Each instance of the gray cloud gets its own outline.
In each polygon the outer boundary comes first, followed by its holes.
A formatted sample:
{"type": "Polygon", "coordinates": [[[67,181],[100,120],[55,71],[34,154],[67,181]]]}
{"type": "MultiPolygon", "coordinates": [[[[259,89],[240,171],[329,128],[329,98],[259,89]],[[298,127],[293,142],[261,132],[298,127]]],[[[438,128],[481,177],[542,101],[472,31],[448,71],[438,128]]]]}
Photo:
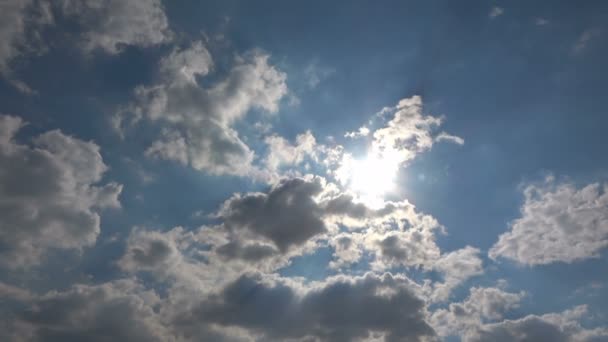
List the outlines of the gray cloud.
{"type": "Polygon", "coordinates": [[[86,51],[100,49],[106,53],[115,54],[120,52],[123,47],[128,45],[146,47],[163,43],[169,41],[172,36],[161,0],[122,1],[118,0],[98,1],[92,0],[62,0],[58,6],[64,15],[76,18],[80,24],[81,30],[82,48],[86,51]]]}
{"type": "Polygon", "coordinates": [[[550,264],[554,262],[573,262],[589,258],[598,257],[601,250],[608,246],[608,193],[606,185],[596,183],[580,188],[568,183],[557,183],[550,177],[544,184],[527,186],[524,191],[524,202],[521,208],[521,216],[512,223],[509,231],[501,235],[495,245],[490,250],[488,255],[492,258],[504,257],[528,265],[550,264]]]}
{"type": "Polygon", "coordinates": [[[23,82],[14,77],[11,62],[20,56],[42,54],[48,47],[41,35],[45,29],[54,26],[57,15],[79,22],[78,46],[88,53],[98,49],[111,54],[119,53],[126,45],[146,47],[170,41],[172,35],[160,0],[123,1],[117,0],[100,1],[88,0],[64,0],[58,1],[36,0],[5,0],[0,3],[0,73],[14,86],[21,91],[29,94],[37,92],[23,82]]]}
{"type": "Polygon", "coordinates": [[[464,341],[494,341],[498,342],[521,341],[560,342],[558,341],[580,342],[605,341],[608,337],[608,329],[602,327],[593,329],[584,328],[579,322],[583,316],[587,313],[587,307],[583,305],[560,313],[552,313],[539,316],[535,315],[529,315],[523,318],[515,320],[506,320],[496,323],[485,324],[481,326],[467,337],[464,341]]]}
{"type": "Polygon", "coordinates": [[[0,164],[4,165],[0,173],[0,253],[4,265],[11,268],[37,264],[42,256],[49,248],[78,249],[94,244],[99,233],[100,225],[99,209],[121,207],[118,198],[123,186],[115,183],[96,185],[100,180],[107,167],[103,162],[98,146],[92,142],[87,142],[65,135],[58,131],[50,131],[35,138],[33,147],[19,144],[14,141],[14,136],[24,123],[18,117],[0,116],[0,164]]]}
{"type": "Polygon", "coordinates": [[[10,327],[13,330],[9,341],[110,341],[171,341],[175,339],[161,323],[160,316],[154,309],[160,302],[160,298],[152,291],[147,291],[139,284],[131,280],[119,280],[113,282],[97,285],[75,285],[71,288],[62,292],[53,291],[25,302],[28,309],[17,314],[10,327]]]}
{"type": "Polygon", "coordinates": [[[337,277],[317,287],[306,289],[300,289],[285,282],[249,276],[243,276],[230,284],[219,293],[204,300],[192,312],[181,317],[182,324],[216,324],[221,326],[245,328],[255,334],[262,334],[257,340],[316,339],[323,341],[350,341],[360,338],[367,338],[372,333],[385,335],[385,341],[417,341],[434,336],[434,330],[425,322],[424,302],[416,296],[409,281],[405,278],[388,274],[380,275],[368,274],[357,278],[337,277]]]}
{"type": "Polygon", "coordinates": [[[326,231],[326,227],[322,219],[322,210],[313,198],[322,192],[323,186],[318,178],[310,182],[300,178],[296,178],[282,181],[271,189],[268,194],[259,193],[249,194],[242,196],[238,195],[226,201],[218,214],[224,221],[224,225],[227,230],[240,234],[252,234],[272,241],[281,251],[285,251],[291,246],[303,244],[311,238],[326,231]]]}

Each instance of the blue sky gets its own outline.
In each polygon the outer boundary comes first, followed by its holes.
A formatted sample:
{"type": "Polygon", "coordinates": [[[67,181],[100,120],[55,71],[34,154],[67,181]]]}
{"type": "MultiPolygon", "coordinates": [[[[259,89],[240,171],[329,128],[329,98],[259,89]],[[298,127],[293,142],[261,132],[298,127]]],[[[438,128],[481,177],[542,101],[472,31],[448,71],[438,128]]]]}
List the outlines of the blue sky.
{"type": "Polygon", "coordinates": [[[10,341],[122,340],[176,341],[608,341],[608,275],[608,188],[606,66],[608,4],[597,0],[580,3],[564,1],[511,2],[315,1],[179,1],[5,0],[0,5],[0,271],[0,339],[10,341]]]}

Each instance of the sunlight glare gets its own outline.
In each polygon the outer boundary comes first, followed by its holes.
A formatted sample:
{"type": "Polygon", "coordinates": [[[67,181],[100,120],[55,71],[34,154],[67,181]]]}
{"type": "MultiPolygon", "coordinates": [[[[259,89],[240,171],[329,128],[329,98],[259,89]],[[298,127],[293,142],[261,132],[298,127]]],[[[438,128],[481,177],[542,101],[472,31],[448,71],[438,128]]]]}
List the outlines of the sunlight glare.
{"type": "Polygon", "coordinates": [[[367,204],[371,206],[381,205],[384,201],[383,196],[393,190],[395,186],[395,180],[399,164],[397,159],[386,156],[379,156],[375,154],[370,154],[367,158],[360,160],[354,160],[352,165],[350,179],[350,188],[355,192],[360,195],[362,200],[367,204]]]}

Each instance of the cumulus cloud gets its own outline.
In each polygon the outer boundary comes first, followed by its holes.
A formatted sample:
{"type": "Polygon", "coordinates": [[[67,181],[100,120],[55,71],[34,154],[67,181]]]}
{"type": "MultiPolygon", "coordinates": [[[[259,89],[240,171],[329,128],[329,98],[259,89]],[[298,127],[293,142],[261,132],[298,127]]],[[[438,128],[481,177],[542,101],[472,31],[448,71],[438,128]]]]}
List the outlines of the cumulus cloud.
{"type": "Polygon", "coordinates": [[[432,314],[430,320],[437,333],[444,337],[453,335],[468,336],[472,334],[487,320],[501,320],[504,314],[518,307],[521,300],[526,293],[512,293],[506,292],[498,288],[482,288],[474,287],[470,289],[470,294],[464,301],[456,303],[449,304],[448,308],[435,310],[432,314]]]}
{"type": "Polygon", "coordinates": [[[437,259],[433,265],[433,269],[439,272],[443,275],[443,283],[434,283],[434,290],[432,296],[432,300],[442,301],[448,299],[452,290],[471,277],[483,274],[483,263],[480,257],[480,250],[470,246],[447,253],[443,254],[437,259]]]}
{"type": "Polygon", "coordinates": [[[307,288],[279,279],[264,278],[260,275],[244,275],[224,288],[221,292],[204,300],[190,312],[182,315],[180,322],[192,326],[207,324],[244,328],[260,337],[256,340],[318,339],[325,341],[351,341],[375,336],[384,336],[386,341],[413,341],[433,338],[435,333],[425,320],[424,302],[418,298],[409,279],[400,276],[367,274],[360,277],[336,277],[316,286],[307,288]]]}
{"type": "Polygon", "coordinates": [[[266,167],[271,171],[276,171],[283,166],[295,166],[303,162],[307,157],[316,160],[317,155],[316,140],[310,131],[306,131],[306,132],[297,136],[294,145],[284,138],[277,135],[271,135],[265,138],[265,142],[267,145],[269,150],[265,161],[266,167]]]}
{"type": "Polygon", "coordinates": [[[321,218],[322,214],[321,208],[313,198],[324,190],[322,181],[318,179],[310,181],[298,178],[283,181],[271,189],[268,194],[258,193],[248,194],[244,196],[237,195],[225,202],[218,214],[223,220],[225,228],[232,233],[244,236],[248,234],[266,239],[275,244],[281,251],[285,251],[291,246],[303,244],[314,236],[324,232],[326,228],[325,224],[321,218]]]}
{"type": "Polygon", "coordinates": [[[286,75],[269,64],[269,56],[258,51],[252,52],[243,57],[237,57],[234,65],[225,78],[207,87],[202,86],[199,79],[209,74],[213,68],[213,61],[210,54],[201,42],[194,42],[189,47],[175,50],[160,61],[160,78],[157,84],[149,86],[140,86],[135,89],[135,101],[117,113],[113,120],[113,125],[122,135],[125,129],[143,119],[157,123],[163,127],[161,136],[145,152],[150,157],[177,161],[183,164],[218,175],[223,174],[244,175],[252,173],[251,165],[254,158],[254,152],[242,141],[237,132],[232,126],[254,108],[273,113],[278,110],[279,101],[287,92],[286,75]]]}
{"type": "Polygon", "coordinates": [[[521,216],[512,223],[509,231],[501,235],[495,245],[490,250],[488,255],[492,258],[501,257],[514,260],[527,265],[537,265],[558,262],[570,263],[599,256],[601,250],[608,246],[608,186],[595,183],[579,188],[573,184],[565,182],[556,182],[554,178],[550,177],[542,184],[530,184],[524,190],[524,202],[521,208],[521,216]]]}
{"type": "Polygon", "coordinates": [[[431,315],[429,321],[440,336],[459,336],[465,342],[482,341],[588,341],[599,341],[608,337],[608,329],[600,327],[590,329],[582,326],[580,322],[587,314],[587,308],[584,304],[562,312],[539,315],[530,315],[517,319],[504,319],[504,315],[520,306],[520,301],[526,296],[526,292],[513,293],[504,291],[498,288],[484,288],[472,287],[470,291],[470,295],[461,302],[450,304],[448,308],[435,310],[431,315]]]}
{"type": "Polygon", "coordinates": [[[506,320],[495,323],[484,324],[477,329],[466,336],[465,341],[495,341],[499,342],[516,341],[568,341],[581,342],[602,341],[608,339],[608,329],[601,327],[590,329],[584,327],[580,324],[580,320],[587,314],[587,305],[583,305],[558,313],[553,313],[541,315],[531,315],[515,320],[506,320]]]}
{"type": "Polygon", "coordinates": [[[126,46],[148,47],[169,41],[172,37],[167,18],[160,0],[146,0],[131,2],[116,0],[97,1],[91,0],[63,0],[59,1],[37,0],[5,0],[0,3],[0,72],[11,84],[24,93],[31,94],[36,92],[23,82],[14,77],[11,62],[18,57],[43,53],[48,48],[43,36],[44,30],[54,26],[57,16],[76,21],[79,25],[78,46],[87,52],[99,50],[112,54],[117,54],[126,46]]]}
{"type": "Polygon", "coordinates": [[[18,313],[13,319],[10,327],[11,331],[5,331],[10,337],[9,341],[105,341],[109,340],[122,341],[168,341],[175,340],[161,323],[160,316],[154,309],[160,303],[160,299],[154,291],[149,291],[133,280],[118,280],[100,285],[76,285],[65,291],[59,292],[55,291],[23,301],[27,309],[18,313]]]}
{"type": "MultiPolygon", "coordinates": [[[[324,162],[328,168],[328,173],[343,185],[353,185],[358,175],[369,171],[361,172],[360,169],[378,168],[368,173],[375,174],[382,174],[381,178],[395,177],[401,167],[407,166],[417,155],[431,149],[436,142],[449,142],[463,145],[465,140],[460,137],[443,132],[437,132],[437,128],[442,124],[444,118],[424,114],[422,99],[419,95],[401,99],[395,107],[385,107],[370,120],[368,125],[360,127],[357,131],[347,132],[344,136],[348,138],[357,138],[364,139],[368,142],[367,160],[358,160],[341,145],[331,147],[320,146],[324,162]],[[382,124],[376,124],[379,120],[382,124]]],[[[376,197],[369,200],[378,200],[376,197]]],[[[389,178],[386,182],[390,182],[389,178]]]]}
{"type": "Polygon", "coordinates": [[[14,136],[25,123],[18,117],[0,115],[0,164],[4,165],[0,173],[0,253],[3,265],[10,268],[23,267],[39,263],[41,256],[49,249],[55,248],[68,249],[80,249],[94,244],[100,230],[100,217],[98,213],[99,209],[120,207],[118,197],[123,187],[116,183],[98,184],[108,167],[104,163],[96,143],[83,141],[63,134],[59,131],[50,131],[35,138],[32,147],[15,142],[14,136]]]}

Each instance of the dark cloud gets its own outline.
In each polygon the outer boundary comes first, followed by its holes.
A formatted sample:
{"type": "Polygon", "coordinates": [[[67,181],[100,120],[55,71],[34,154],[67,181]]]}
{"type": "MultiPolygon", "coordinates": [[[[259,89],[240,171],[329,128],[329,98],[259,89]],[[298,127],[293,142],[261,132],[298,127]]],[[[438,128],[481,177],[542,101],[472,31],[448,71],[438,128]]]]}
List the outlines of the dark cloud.
{"type": "Polygon", "coordinates": [[[322,341],[349,341],[367,337],[373,332],[385,335],[385,341],[418,341],[423,337],[433,338],[435,331],[425,322],[424,302],[414,294],[407,279],[386,274],[381,276],[369,274],[356,278],[339,277],[321,286],[309,289],[300,289],[283,282],[273,282],[250,276],[243,276],[228,286],[219,294],[206,299],[189,315],[181,317],[182,323],[197,324],[217,324],[222,326],[243,328],[262,335],[261,339],[276,340],[303,338],[316,338],[322,341]]]}
{"type": "Polygon", "coordinates": [[[255,193],[243,195],[238,195],[226,201],[217,215],[223,219],[225,228],[229,231],[246,233],[272,241],[278,249],[284,252],[289,248],[296,245],[301,245],[313,237],[326,231],[326,227],[322,219],[322,210],[313,197],[321,193],[323,189],[320,179],[309,181],[299,178],[282,181],[271,189],[267,194],[261,193],[255,193]]]}
{"type": "Polygon", "coordinates": [[[65,292],[52,292],[34,299],[26,305],[30,308],[17,315],[12,328],[16,330],[13,336],[13,341],[83,341],[167,341],[172,340],[166,328],[162,326],[159,315],[155,310],[155,306],[161,301],[155,293],[144,289],[138,284],[130,280],[121,280],[105,284],[92,286],[84,285],[76,285],[65,292]]]}

